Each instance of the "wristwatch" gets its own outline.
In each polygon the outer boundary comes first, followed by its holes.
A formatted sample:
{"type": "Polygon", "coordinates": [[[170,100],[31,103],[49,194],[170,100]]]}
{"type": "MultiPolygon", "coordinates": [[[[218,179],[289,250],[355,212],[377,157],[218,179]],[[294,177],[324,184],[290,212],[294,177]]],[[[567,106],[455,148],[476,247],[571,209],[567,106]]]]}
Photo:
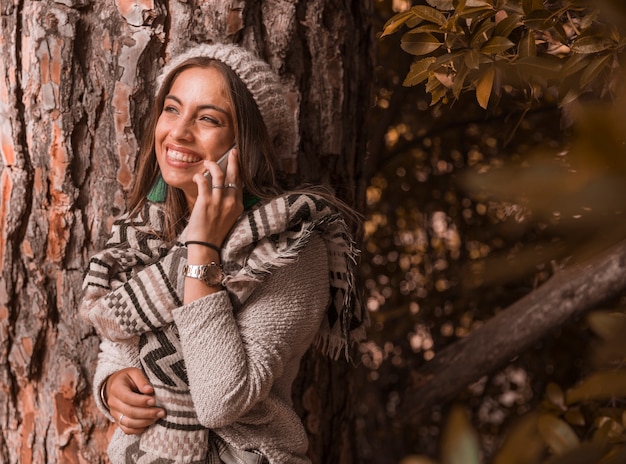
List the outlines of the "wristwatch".
{"type": "Polygon", "coordinates": [[[214,262],[209,263],[211,264],[195,265],[185,265],[183,268],[183,276],[194,278],[200,280],[209,286],[222,286],[223,272],[221,266],[214,262]]]}

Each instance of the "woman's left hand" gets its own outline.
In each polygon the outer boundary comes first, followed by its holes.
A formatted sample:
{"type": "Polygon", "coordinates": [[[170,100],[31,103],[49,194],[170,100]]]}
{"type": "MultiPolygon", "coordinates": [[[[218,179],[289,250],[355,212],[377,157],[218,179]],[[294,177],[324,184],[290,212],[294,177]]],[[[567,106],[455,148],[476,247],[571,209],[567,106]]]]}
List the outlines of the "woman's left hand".
{"type": "Polygon", "coordinates": [[[239,180],[238,150],[234,147],[229,155],[226,173],[213,161],[205,161],[205,166],[212,176],[208,178],[201,174],[196,174],[193,179],[198,188],[198,196],[191,212],[186,235],[186,241],[201,241],[208,242],[220,247],[236,221],[243,211],[243,201],[242,186],[239,180]]]}

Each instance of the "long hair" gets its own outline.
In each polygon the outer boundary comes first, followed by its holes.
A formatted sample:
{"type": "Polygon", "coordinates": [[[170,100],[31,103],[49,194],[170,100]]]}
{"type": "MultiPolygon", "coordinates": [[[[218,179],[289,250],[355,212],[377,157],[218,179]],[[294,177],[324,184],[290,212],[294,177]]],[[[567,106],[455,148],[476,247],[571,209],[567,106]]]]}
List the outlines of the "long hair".
{"type": "MultiPolygon", "coordinates": [[[[129,197],[128,208],[132,215],[137,214],[147,202],[147,196],[160,174],[155,151],[155,129],[164,105],[165,98],[175,80],[184,70],[196,67],[206,69],[212,68],[220,72],[226,83],[226,94],[233,116],[235,139],[239,154],[239,171],[244,191],[263,200],[274,198],[284,192],[278,181],[278,163],[275,149],[259,109],[251,93],[231,68],[219,61],[204,57],[194,57],[185,61],[171,71],[164,79],[157,94],[141,141],[138,162],[137,178],[129,197]]],[[[182,190],[168,185],[164,208],[165,218],[164,239],[172,241],[180,234],[186,225],[190,213],[182,190]]],[[[292,193],[313,193],[323,197],[340,211],[351,221],[359,221],[356,213],[348,206],[335,197],[328,188],[319,186],[313,187],[309,186],[298,189],[292,193]]]]}

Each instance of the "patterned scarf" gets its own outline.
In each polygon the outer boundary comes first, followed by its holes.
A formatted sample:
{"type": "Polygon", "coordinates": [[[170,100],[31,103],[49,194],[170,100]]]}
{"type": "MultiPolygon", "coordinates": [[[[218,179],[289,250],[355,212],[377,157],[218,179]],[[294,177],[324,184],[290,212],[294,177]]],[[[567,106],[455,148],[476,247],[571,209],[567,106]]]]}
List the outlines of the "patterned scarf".
{"type": "MultiPolygon", "coordinates": [[[[164,353],[163,346],[180,346],[170,310],[182,305],[182,268],[186,261],[186,250],[183,245],[185,232],[171,245],[160,238],[164,222],[162,206],[149,202],[141,213],[132,217],[125,215],[114,223],[111,237],[105,249],[91,259],[83,286],[84,296],[79,309],[82,316],[98,328],[100,335],[111,340],[138,343],[143,365],[156,389],[179,406],[179,411],[168,410],[168,421],[162,420],[141,436],[143,450],[160,447],[160,455],[189,458],[203,460],[208,452],[208,432],[198,424],[190,397],[182,359],[165,373],[153,353],[171,356],[172,352],[164,353]],[[195,449],[176,449],[175,442],[194,443],[195,449]],[[149,374],[156,373],[156,379],[149,374]]],[[[279,197],[244,213],[232,230],[224,245],[221,255],[225,276],[223,283],[230,296],[235,312],[272,271],[295,261],[312,233],[318,232],[324,240],[328,253],[331,300],[316,339],[316,345],[335,360],[343,351],[348,359],[351,342],[361,340],[365,335],[366,315],[355,294],[354,273],[357,253],[345,223],[340,215],[323,199],[311,194],[292,194],[279,197]]],[[[157,462],[145,455],[141,462],[157,462]]]]}

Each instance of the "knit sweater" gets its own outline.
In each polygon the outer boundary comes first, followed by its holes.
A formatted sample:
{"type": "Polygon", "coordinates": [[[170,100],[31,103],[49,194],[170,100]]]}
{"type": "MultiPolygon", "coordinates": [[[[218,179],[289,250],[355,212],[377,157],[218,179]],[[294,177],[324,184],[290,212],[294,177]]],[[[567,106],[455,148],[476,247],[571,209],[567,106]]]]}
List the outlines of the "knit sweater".
{"type": "MultiPolygon", "coordinates": [[[[315,232],[301,252],[297,261],[274,270],[250,296],[242,307],[235,310],[227,292],[221,291],[172,310],[173,324],[163,331],[177,330],[177,336],[166,337],[174,344],[174,352],[168,356],[168,365],[184,359],[189,388],[198,421],[235,448],[259,450],[272,463],[304,464],[310,462],[306,456],[307,444],[306,434],[301,422],[291,405],[291,385],[298,371],[300,360],[318,331],[330,298],[328,278],[329,269],[326,248],[322,239],[315,232]]],[[[103,340],[94,382],[94,388],[98,390],[108,376],[122,368],[132,366],[141,368],[139,346],[120,337],[120,341],[103,340]]],[[[113,464],[126,462],[124,454],[133,441],[139,440],[140,436],[126,435],[118,429],[110,442],[109,455],[113,464]]],[[[168,391],[168,386],[155,384],[156,400],[159,405],[159,395],[168,391]]],[[[102,412],[112,419],[97,395],[96,399],[102,412]]],[[[109,328],[116,326],[112,320],[109,328]]]]}

